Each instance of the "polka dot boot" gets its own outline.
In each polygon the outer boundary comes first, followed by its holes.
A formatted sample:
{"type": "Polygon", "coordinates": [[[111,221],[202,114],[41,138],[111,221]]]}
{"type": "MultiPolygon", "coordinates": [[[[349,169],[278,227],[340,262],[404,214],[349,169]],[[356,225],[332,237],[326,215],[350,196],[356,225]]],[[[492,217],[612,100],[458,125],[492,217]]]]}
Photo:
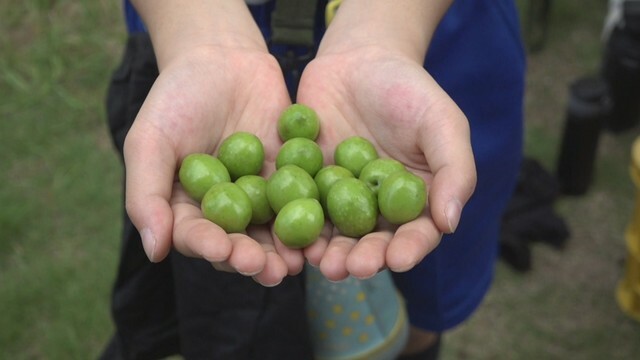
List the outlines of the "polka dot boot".
{"type": "Polygon", "coordinates": [[[379,360],[394,359],[403,349],[408,337],[408,323],[404,302],[394,285],[389,271],[384,271],[367,280],[360,280],[350,277],[340,282],[330,282],[315,267],[307,266],[306,271],[307,276],[306,285],[308,313],[315,356],[319,360],[379,360]]]}

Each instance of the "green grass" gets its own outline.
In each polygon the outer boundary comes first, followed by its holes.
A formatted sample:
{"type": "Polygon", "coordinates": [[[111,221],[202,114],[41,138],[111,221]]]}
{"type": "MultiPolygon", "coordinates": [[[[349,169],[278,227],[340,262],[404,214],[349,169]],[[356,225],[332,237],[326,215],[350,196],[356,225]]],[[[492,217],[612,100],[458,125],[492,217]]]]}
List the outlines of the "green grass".
{"type": "MultiPolygon", "coordinates": [[[[104,98],[109,76],[121,56],[124,32],[118,1],[26,0],[0,3],[0,145],[0,346],[0,359],[85,359],[95,357],[112,331],[109,309],[110,288],[115,274],[119,244],[122,168],[109,140],[105,123],[104,98]]],[[[570,226],[573,234],[566,249],[559,251],[539,243],[533,247],[534,269],[522,275],[500,263],[493,288],[476,314],[444,339],[444,359],[630,359],[640,354],[640,325],[623,314],[615,303],[614,288],[623,274],[624,247],[623,233],[633,211],[635,189],[628,178],[629,146],[638,133],[637,129],[618,135],[602,134],[593,185],[586,196],[560,199],[556,207],[570,226]]],[[[548,41],[541,51],[530,54],[526,106],[526,153],[542,162],[550,171],[554,169],[562,129],[569,84],[578,77],[597,71],[601,55],[600,32],[606,9],[606,0],[555,1],[548,41]]]]}
{"type": "Polygon", "coordinates": [[[4,95],[0,105],[0,145],[0,263],[0,347],[3,359],[84,359],[94,356],[112,330],[109,318],[109,295],[117,257],[119,225],[121,216],[118,204],[121,197],[121,170],[107,135],[103,105],[103,98],[110,71],[119,56],[123,32],[117,2],[27,1],[23,2],[3,2],[0,8],[2,15],[0,45],[0,93],[4,95]]]}

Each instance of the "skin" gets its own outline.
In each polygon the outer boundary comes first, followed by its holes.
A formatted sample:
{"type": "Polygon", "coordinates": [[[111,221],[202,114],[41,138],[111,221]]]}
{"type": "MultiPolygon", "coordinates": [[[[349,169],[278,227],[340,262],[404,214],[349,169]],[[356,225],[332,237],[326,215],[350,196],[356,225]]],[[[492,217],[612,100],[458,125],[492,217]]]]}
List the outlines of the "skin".
{"type": "MultiPolygon", "coordinates": [[[[264,226],[250,227],[245,234],[228,234],[203,218],[197,206],[173,180],[180,159],[193,152],[214,152],[222,139],[236,131],[249,131],[261,138],[265,147],[265,176],[272,172],[278,145],[277,120],[282,110],[290,104],[280,69],[265,44],[243,1],[239,0],[216,0],[185,3],[175,0],[136,0],[135,5],[149,29],[158,61],[160,74],[125,141],[126,207],[129,215],[142,236],[144,249],[152,262],[164,259],[172,246],[184,254],[209,260],[216,269],[242,273],[267,286],[276,285],[286,275],[300,273],[305,258],[331,280],[339,280],[351,275],[361,278],[370,277],[383,267],[398,271],[408,271],[437,246],[443,233],[453,232],[458,224],[460,213],[475,187],[476,176],[467,120],[455,104],[421,66],[430,38],[451,0],[406,0],[400,7],[396,1],[345,0],[323,38],[317,57],[304,70],[297,96],[298,101],[313,107],[324,121],[318,142],[323,149],[326,164],[332,162],[332,149],[345,137],[360,135],[372,140],[381,157],[392,157],[423,178],[429,186],[429,207],[418,219],[398,227],[389,227],[363,237],[360,241],[340,235],[327,225],[315,244],[302,251],[289,249],[275,240],[270,229],[264,226]]],[[[431,333],[413,328],[409,352],[418,351],[428,345],[431,333]]]]}

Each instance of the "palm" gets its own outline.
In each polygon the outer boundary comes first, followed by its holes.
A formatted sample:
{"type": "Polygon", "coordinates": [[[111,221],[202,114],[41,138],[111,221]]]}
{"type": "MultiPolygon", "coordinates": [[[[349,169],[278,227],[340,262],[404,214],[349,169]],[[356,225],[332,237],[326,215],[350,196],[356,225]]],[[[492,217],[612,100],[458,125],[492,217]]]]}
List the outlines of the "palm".
{"type": "Polygon", "coordinates": [[[206,63],[190,62],[184,66],[177,64],[163,72],[154,86],[147,101],[152,104],[152,113],[146,126],[152,126],[164,131],[164,136],[175,145],[176,154],[181,158],[192,152],[203,151],[212,153],[223,138],[238,130],[251,131],[264,140],[267,151],[272,152],[275,148],[277,139],[273,124],[279,113],[289,102],[276,62],[266,54],[249,52],[226,52],[207,54],[206,63]]]}
{"type": "MultiPolygon", "coordinates": [[[[173,226],[167,226],[169,233],[155,235],[160,238],[166,236],[179,251],[187,255],[202,257],[212,262],[216,268],[255,275],[260,283],[271,284],[277,282],[288,273],[295,272],[301,267],[302,256],[291,251],[279,254],[274,251],[274,243],[267,228],[250,228],[247,236],[236,234],[227,235],[221,228],[203,219],[197,203],[190,200],[178,184],[171,187],[176,169],[183,158],[190,153],[199,152],[213,153],[225,137],[236,131],[250,131],[263,140],[266,154],[265,175],[272,171],[275,154],[279,145],[275,123],[281,110],[290,103],[277,63],[267,54],[255,51],[231,51],[227,49],[208,49],[197,55],[179,60],[164,69],[152,89],[127,138],[125,157],[130,178],[143,179],[149,182],[165,182],[158,185],[160,201],[172,199],[170,209],[159,206],[158,211],[172,220],[173,226]],[[154,170],[154,179],[143,172],[154,170]]],[[[157,251],[156,256],[159,260],[168,254],[171,243],[168,239],[157,251]]],[[[140,187],[145,184],[130,184],[140,187]]]]}
{"type": "MultiPolygon", "coordinates": [[[[438,194],[445,194],[447,190],[442,184],[446,177],[434,177],[439,170],[445,168],[446,162],[452,160],[448,153],[460,150],[449,150],[452,145],[461,142],[469,154],[468,141],[468,124],[459,109],[424,70],[421,66],[403,58],[393,57],[379,53],[354,51],[353,53],[320,57],[309,64],[304,73],[298,96],[299,101],[316,108],[323,121],[319,142],[326,151],[327,159],[332,160],[331,152],[340,141],[349,136],[359,135],[372,139],[382,157],[392,157],[402,162],[413,172],[423,177],[431,187],[430,204],[439,201],[438,194]]],[[[328,244],[320,244],[309,249],[306,254],[311,262],[320,263],[321,269],[326,276],[336,280],[351,274],[361,277],[371,276],[381,268],[389,267],[393,270],[404,271],[412,267],[438,244],[441,233],[446,230],[446,221],[431,207],[430,211],[425,211],[420,218],[398,228],[386,226],[358,241],[340,236],[337,231],[327,232],[328,244]]],[[[467,175],[473,183],[475,173],[467,175]]]]}

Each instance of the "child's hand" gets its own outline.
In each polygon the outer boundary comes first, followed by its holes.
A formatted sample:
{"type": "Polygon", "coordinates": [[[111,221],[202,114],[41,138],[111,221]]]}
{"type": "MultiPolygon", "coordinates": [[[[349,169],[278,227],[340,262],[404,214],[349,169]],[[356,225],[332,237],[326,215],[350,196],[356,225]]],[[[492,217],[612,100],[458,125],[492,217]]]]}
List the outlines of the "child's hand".
{"type": "Polygon", "coordinates": [[[218,226],[203,218],[198,204],[187,196],[176,179],[181,160],[190,153],[201,152],[214,153],[222,140],[235,131],[247,131],[255,134],[262,140],[265,147],[265,176],[272,170],[276,152],[280,145],[275,124],[280,113],[290,102],[279,66],[273,57],[263,51],[210,46],[198,48],[183,56],[175,58],[163,68],[135,121],[126,139],[124,152],[126,169],[126,208],[133,222],[141,233],[145,250],[151,261],[157,262],[165,258],[172,246],[185,255],[204,258],[219,270],[233,271],[252,276],[263,285],[276,285],[284,276],[301,271],[304,260],[302,253],[280,246],[277,251],[268,226],[249,227],[246,234],[227,234],[218,226]]]}
{"type": "Polygon", "coordinates": [[[385,226],[359,240],[342,236],[334,229],[324,232],[328,241],[319,241],[304,251],[311,264],[319,265],[324,275],[333,280],[339,280],[350,274],[362,278],[373,276],[379,269],[388,268],[394,271],[405,271],[412,268],[437,246],[443,233],[453,232],[457,226],[462,208],[475,188],[476,176],[467,120],[457,106],[420,65],[414,61],[375,47],[370,47],[319,57],[309,64],[304,72],[298,94],[298,100],[316,109],[323,122],[319,142],[325,151],[325,158],[331,163],[333,150],[340,141],[352,135],[364,136],[374,143],[381,157],[390,157],[400,161],[411,171],[424,178],[429,187],[429,205],[421,217],[399,227],[385,226]]]}

